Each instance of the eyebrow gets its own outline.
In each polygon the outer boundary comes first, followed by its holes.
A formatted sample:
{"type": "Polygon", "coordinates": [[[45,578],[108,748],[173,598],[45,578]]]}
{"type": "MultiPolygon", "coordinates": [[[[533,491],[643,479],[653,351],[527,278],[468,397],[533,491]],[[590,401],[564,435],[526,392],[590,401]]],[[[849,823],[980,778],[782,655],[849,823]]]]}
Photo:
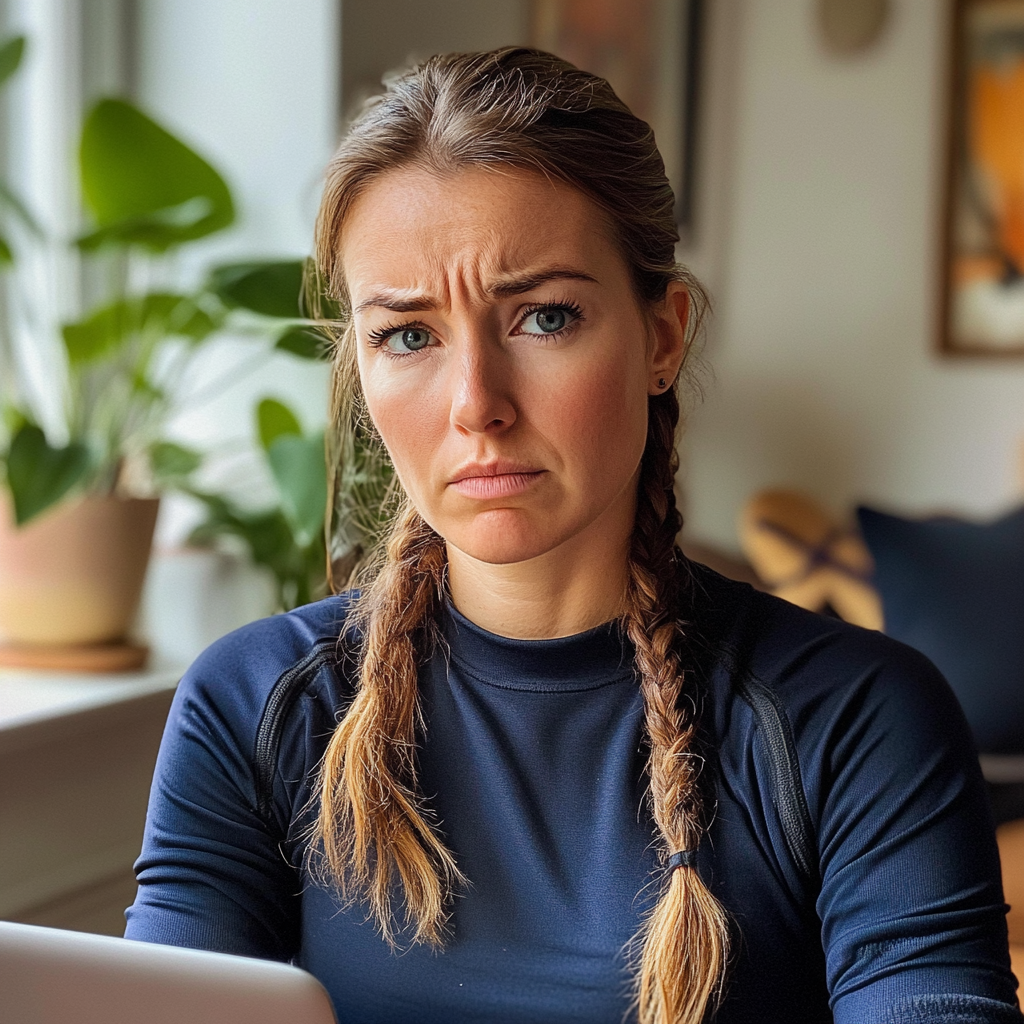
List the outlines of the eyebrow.
{"type": "Polygon", "coordinates": [[[489,293],[497,297],[508,297],[522,294],[550,281],[557,280],[580,280],[594,283],[598,283],[594,277],[578,269],[570,267],[553,267],[534,273],[508,277],[497,282],[488,289],[489,293]]]}
{"type": "MultiPolygon", "coordinates": [[[[552,267],[533,273],[509,276],[498,281],[487,289],[488,294],[500,298],[512,297],[532,290],[543,284],[556,280],[578,280],[597,284],[597,279],[581,270],[570,267],[552,267]]],[[[438,302],[430,296],[408,294],[401,291],[376,293],[358,304],[353,311],[357,313],[369,308],[380,308],[403,313],[429,310],[437,307],[438,302]]]]}

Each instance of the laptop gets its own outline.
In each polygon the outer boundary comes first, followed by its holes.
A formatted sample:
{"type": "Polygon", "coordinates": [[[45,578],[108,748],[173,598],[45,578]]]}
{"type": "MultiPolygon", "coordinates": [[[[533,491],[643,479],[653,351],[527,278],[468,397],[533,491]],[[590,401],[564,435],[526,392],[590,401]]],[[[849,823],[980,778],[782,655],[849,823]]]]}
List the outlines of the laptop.
{"type": "Polygon", "coordinates": [[[0,1024],[337,1024],[327,992],[312,975],[296,967],[280,963],[37,926],[0,922],[0,1024]]]}

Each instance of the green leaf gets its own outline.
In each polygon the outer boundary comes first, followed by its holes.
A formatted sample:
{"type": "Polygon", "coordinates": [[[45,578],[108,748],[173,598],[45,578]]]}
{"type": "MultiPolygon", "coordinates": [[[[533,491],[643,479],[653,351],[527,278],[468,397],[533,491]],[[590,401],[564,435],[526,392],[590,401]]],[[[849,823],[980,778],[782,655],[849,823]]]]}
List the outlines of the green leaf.
{"type": "Polygon", "coordinates": [[[62,333],[69,359],[74,366],[93,361],[119,349],[132,335],[144,332],[155,332],[162,336],[181,336],[193,341],[201,341],[217,328],[218,323],[189,297],[167,293],[153,293],[140,298],[121,300],[94,311],[84,320],[63,326],[62,333]]]}
{"type": "Polygon", "coordinates": [[[281,334],[275,343],[275,349],[286,352],[308,360],[329,361],[331,356],[331,341],[326,335],[316,328],[302,325],[297,325],[288,328],[281,334]]]}
{"type": "Polygon", "coordinates": [[[85,249],[109,242],[142,245],[157,251],[227,228],[234,218],[233,200],[226,182],[210,164],[133,105],[117,98],[98,101],[86,118],[80,148],[80,165],[84,198],[100,230],[79,241],[85,249]]]}
{"type": "Polygon", "coordinates": [[[117,346],[127,334],[127,328],[124,303],[99,310],[82,321],[64,325],[62,329],[62,335],[70,362],[74,365],[91,361],[101,356],[117,346]]]}
{"type": "Polygon", "coordinates": [[[3,236],[0,236],[0,266],[8,266],[14,263],[13,253],[9,244],[3,236]]]}
{"type": "Polygon", "coordinates": [[[281,499],[281,507],[292,528],[298,543],[303,547],[309,546],[323,529],[327,498],[326,469],[323,434],[305,438],[286,433],[276,438],[269,447],[267,456],[281,499]]]}
{"type": "Polygon", "coordinates": [[[88,449],[83,444],[73,443],[63,448],[50,447],[41,428],[27,423],[13,437],[7,457],[7,482],[13,498],[16,523],[20,526],[57,502],[85,477],[90,462],[88,449]]]}
{"type": "Polygon", "coordinates": [[[208,199],[198,197],[176,206],[157,211],[150,215],[126,219],[82,236],[76,240],[76,245],[84,251],[94,251],[109,244],[120,245],[138,244],[160,251],[178,242],[167,240],[168,230],[177,235],[197,224],[208,214],[213,206],[208,199]]]}
{"type": "Polygon", "coordinates": [[[198,468],[202,461],[201,453],[171,442],[161,441],[150,446],[149,453],[150,466],[154,476],[160,483],[171,483],[188,477],[198,468]]]}
{"type": "Polygon", "coordinates": [[[281,402],[271,398],[264,398],[257,407],[257,426],[260,443],[264,450],[268,451],[275,440],[280,436],[289,435],[302,436],[301,425],[292,411],[281,402]]]}
{"type": "Polygon", "coordinates": [[[224,535],[238,538],[247,546],[254,562],[267,567],[274,575],[277,582],[279,605],[286,610],[308,602],[316,591],[323,591],[325,583],[325,555],[322,535],[318,535],[308,547],[300,547],[287,520],[279,509],[262,512],[241,512],[220,496],[189,490],[191,494],[206,505],[208,513],[206,520],[193,530],[189,538],[191,543],[209,544],[224,535]]]}
{"type": "Polygon", "coordinates": [[[143,298],[141,304],[141,320],[144,330],[157,330],[166,335],[182,337],[197,341],[203,340],[220,326],[220,320],[213,317],[189,297],[170,293],[150,293],[143,298]]]}
{"type": "Polygon", "coordinates": [[[29,423],[29,419],[23,410],[13,403],[0,404],[0,420],[8,434],[12,436],[18,432],[22,427],[29,423]]]}
{"type": "Polygon", "coordinates": [[[297,318],[303,315],[300,310],[300,295],[303,284],[303,260],[290,261],[237,263],[217,267],[209,275],[207,288],[218,296],[229,307],[240,307],[268,316],[283,318],[297,318]]]}
{"type": "Polygon", "coordinates": [[[26,40],[24,36],[17,36],[9,39],[0,44],[0,84],[2,84],[16,72],[22,61],[26,45],[26,40]]]}
{"type": "Polygon", "coordinates": [[[208,508],[208,518],[191,532],[190,540],[199,543],[208,543],[218,536],[227,535],[241,537],[249,547],[255,561],[283,574],[288,573],[292,569],[294,544],[290,528],[282,513],[276,509],[265,512],[243,512],[235,508],[222,497],[192,490],[190,494],[202,501],[208,508]]]}

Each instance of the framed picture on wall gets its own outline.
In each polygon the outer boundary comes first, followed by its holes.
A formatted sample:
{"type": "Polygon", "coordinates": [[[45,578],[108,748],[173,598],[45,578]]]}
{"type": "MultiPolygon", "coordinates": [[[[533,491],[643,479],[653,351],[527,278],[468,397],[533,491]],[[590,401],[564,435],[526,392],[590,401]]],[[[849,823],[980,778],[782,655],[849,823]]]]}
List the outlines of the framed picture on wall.
{"type": "Polygon", "coordinates": [[[676,212],[682,238],[688,241],[694,230],[694,181],[703,0],[530,0],[530,44],[558,55],[578,66],[607,79],[623,101],[653,128],[676,199],[676,212]]]}
{"type": "Polygon", "coordinates": [[[943,354],[965,356],[1024,356],[1024,0],[955,0],[954,6],[947,165],[940,348],[943,354]]]}

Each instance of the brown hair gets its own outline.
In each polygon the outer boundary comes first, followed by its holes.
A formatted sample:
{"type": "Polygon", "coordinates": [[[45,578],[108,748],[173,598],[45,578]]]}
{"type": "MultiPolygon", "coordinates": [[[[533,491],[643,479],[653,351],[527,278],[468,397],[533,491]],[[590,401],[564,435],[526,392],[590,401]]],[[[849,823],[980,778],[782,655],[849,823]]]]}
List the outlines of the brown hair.
{"type": "MultiPolygon", "coordinates": [[[[664,298],[669,282],[685,281],[691,293],[690,336],[698,330],[708,304],[701,287],[675,260],[676,229],[672,193],[650,127],[631,113],[605,81],[544,52],[509,47],[488,53],[440,55],[390,82],[384,94],[370,101],[347,135],[329,168],[317,228],[317,265],[331,294],[347,308],[339,248],[341,229],[351,204],[379,175],[414,162],[444,173],[466,166],[511,166],[535,171],[581,190],[607,215],[630,273],[641,309],[664,298]]],[[[412,941],[442,942],[452,893],[464,880],[418,790],[415,752],[420,720],[416,669],[432,647],[431,630],[445,592],[446,544],[404,499],[394,518],[383,558],[360,596],[357,614],[363,634],[358,692],[329,742],[321,770],[319,816],[312,844],[322,875],[350,898],[364,899],[388,942],[398,941],[390,898],[396,880],[400,885],[412,941]]],[[[649,418],[621,622],[635,652],[649,742],[650,808],[660,833],[663,863],[672,852],[695,849],[707,824],[698,778],[702,761],[696,749],[699,703],[684,673],[685,564],[675,542],[682,521],[674,497],[679,383],[649,400],[649,418]]],[[[730,938],[725,912],[690,865],[666,875],[659,899],[638,936],[637,1000],[642,1024],[697,1024],[721,995],[730,938]]],[[[335,361],[334,402],[336,421],[349,431],[366,430],[355,361],[353,330],[349,322],[341,332],[335,361]]]]}

